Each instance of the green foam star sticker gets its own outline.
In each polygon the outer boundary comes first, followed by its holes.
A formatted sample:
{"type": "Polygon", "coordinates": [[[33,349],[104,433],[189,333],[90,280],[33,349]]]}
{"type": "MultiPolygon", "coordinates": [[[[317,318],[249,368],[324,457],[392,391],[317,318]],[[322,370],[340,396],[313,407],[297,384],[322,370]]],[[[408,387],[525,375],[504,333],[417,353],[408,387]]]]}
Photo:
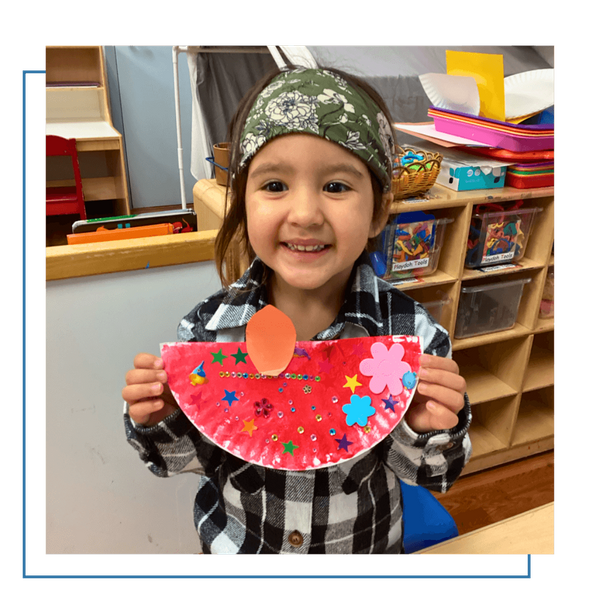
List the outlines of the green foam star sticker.
{"type": "Polygon", "coordinates": [[[283,454],[288,453],[292,455],[293,457],[293,453],[295,449],[299,448],[299,446],[294,445],[292,440],[291,439],[288,443],[280,442],[283,444],[284,448],[283,454]]]}
{"type": "Polygon", "coordinates": [[[221,364],[222,367],[223,365],[223,360],[228,357],[227,356],[223,354],[221,349],[219,349],[219,351],[214,353],[210,353],[213,355],[213,360],[211,364],[217,362],[221,364]]]}
{"type": "Polygon", "coordinates": [[[240,349],[242,348],[238,348],[238,351],[234,354],[230,355],[236,359],[236,365],[241,362],[242,362],[247,365],[245,358],[248,354],[249,353],[245,353],[240,349]]]}

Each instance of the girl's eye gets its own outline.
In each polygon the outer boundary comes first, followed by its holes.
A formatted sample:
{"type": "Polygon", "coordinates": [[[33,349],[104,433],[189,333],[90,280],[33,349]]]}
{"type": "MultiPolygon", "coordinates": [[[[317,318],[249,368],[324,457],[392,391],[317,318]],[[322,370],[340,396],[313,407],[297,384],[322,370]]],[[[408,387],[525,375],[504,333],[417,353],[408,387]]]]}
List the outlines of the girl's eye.
{"type": "Polygon", "coordinates": [[[286,185],[279,181],[271,181],[264,185],[263,189],[268,192],[275,193],[279,193],[286,190],[286,185]]]}
{"type": "Polygon", "coordinates": [[[340,193],[348,191],[350,188],[346,185],[340,182],[329,182],[324,186],[324,190],[329,193],[340,193]]]}

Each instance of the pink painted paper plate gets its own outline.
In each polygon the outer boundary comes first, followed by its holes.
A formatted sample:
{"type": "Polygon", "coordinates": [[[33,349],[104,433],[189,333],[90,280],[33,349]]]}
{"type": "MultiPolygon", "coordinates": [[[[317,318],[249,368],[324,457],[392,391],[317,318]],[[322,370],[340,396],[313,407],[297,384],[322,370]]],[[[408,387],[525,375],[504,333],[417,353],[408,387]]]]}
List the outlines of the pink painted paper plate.
{"type": "Polygon", "coordinates": [[[296,342],[291,360],[285,369],[276,375],[261,373],[256,369],[245,342],[195,342],[162,344],[161,350],[170,387],[179,406],[199,431],[220,447],[246,461],[266,467],[284,470],[308,470],[326,467],[351,459],[370,449],[387,436],[400,422],[409,407],[416,388],[420,356],[422,352],[421,339],[415,336],[384,336],[313,342],[296,342]]]}

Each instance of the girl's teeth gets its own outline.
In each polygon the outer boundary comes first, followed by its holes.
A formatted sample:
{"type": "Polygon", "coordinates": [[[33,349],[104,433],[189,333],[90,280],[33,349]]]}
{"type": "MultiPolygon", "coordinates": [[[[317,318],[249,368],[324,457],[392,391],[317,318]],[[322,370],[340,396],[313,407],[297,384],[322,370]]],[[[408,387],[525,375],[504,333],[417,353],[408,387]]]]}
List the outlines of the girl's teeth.
{"type": "Polygon", "coordinates": [[[289,248],[296,251],[307,252],[313,252],[318,251],[316,252],[323,250],[325,246],[323,245],[309,246],[295,245],[291,244],[287,244],[288,248],[289,248]]]}

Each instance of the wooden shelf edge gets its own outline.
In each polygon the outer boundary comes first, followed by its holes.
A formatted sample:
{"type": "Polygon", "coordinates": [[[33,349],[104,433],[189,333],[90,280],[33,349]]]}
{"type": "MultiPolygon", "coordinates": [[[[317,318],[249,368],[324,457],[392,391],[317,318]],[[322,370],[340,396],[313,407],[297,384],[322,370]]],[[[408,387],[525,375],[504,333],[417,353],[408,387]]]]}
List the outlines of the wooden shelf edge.
{"type": "Polygon", "coordinates": [[[468,348],[476,347],[520,337],[523,337],[534,333],[532,330],[518,323],[516,323],[513,328],[506,330],[494,332],[472,337],[456,339],[452,340],[452,345],[453,351],[456,351],[468,348]]]}
{"type": "Polygon", "coordinates": [[[146,238],[64,246],[54,246],[46,248],[46,280],[48,281],[110,273],[213,260],[216,231],[206,231],[203,232],[184,233],[146,238]]]}
{"type": "Polygon", "coordinates": [[[528,443],[512,446],[508,448],[485,454],[477,455],[473,456],[461,474],[461,476],[487,469],[520,459],[529,457],[533,455],[554,449],[554,435],[528,443]]]}

